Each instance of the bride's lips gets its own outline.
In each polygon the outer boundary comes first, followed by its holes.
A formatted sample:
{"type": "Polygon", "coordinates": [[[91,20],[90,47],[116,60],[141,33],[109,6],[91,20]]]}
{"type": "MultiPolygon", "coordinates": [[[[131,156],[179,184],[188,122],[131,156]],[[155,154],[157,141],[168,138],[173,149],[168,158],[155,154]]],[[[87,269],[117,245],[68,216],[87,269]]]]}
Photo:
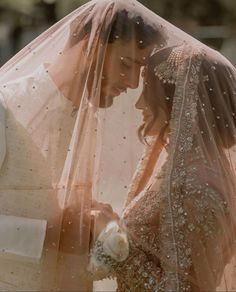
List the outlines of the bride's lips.
{"type": "Polygon", "coordinates": [[[150,119],[151,115],[145,114],[143,114],[143,121],[145,122],[150,119]]]}

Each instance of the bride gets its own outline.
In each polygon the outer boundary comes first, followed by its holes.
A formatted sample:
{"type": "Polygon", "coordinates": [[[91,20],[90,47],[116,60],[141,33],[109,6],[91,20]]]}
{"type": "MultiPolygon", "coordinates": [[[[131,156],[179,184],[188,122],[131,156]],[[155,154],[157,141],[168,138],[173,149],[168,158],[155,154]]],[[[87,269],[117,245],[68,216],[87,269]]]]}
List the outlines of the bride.
{"type": "Polygon", "coordinates": [[[235,270],[233,258],[235,254],[235,191],[236,181],[235,176],[236,112],[236,72],[233,66],[218,53],[198,43],[186,42],[180,45],[170,46],[159,50],[151,56],[144,72],[144,89],[135,107],[142,111],[143,122],[138,131],[140,139],[147,147],[134,176],[121,218],[115,221],[109,222],[109,206],[100,205],[100,212],[94,216],[95,225],[94,238],[95,242],[91,250],[91,256],[89,269],[94,279],[101,279],[108,276],[117,277],[118,291],[231,291],[235,289],[235,270]],[[162,168],[158,167],[162,160],[162,168]]]}

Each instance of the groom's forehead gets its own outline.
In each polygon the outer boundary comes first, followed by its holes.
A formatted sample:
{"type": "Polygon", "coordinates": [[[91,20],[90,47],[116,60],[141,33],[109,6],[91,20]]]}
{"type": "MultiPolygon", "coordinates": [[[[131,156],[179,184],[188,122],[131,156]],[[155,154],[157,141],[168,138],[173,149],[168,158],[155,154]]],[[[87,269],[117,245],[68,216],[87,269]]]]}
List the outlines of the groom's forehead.
{"type": "Polygon", "coordinates": [[[145,66],[146,64],[146,59],[148,58],[144,57],[141,57],[139,60],[136,56],[132,57],[128,56],[124,56],[124,58],[131,62],[133,62],[140,66],[145,66]]]}
{"type": "Polygon", "coordinates": [[[149,45],[148,47],[144,48],[141,49],[138,45],[135,39],[133,37],[133,39],[126,42],[118,40],[114,41],[113,43],[109,44],[108,45],[109,50],[107,52],[114,57],[121,58],[125,58],[127,61],[136,63],[137,65],[142,66],[146,65],[146,61],[147,59],[154,47],[154,45],[149,45]]]}

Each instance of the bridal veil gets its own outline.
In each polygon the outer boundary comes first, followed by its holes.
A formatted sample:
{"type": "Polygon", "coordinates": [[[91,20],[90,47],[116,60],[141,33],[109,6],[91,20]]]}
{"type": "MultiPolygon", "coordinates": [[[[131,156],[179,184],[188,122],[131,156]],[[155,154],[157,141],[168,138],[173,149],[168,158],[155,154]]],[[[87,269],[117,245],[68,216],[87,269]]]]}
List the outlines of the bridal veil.
{"type": "Polygon", "coordinates": [[[92,200],[110,203],[118,214],[126,213],[141,193],[144,197],[147,192],[154,192],[159,203],[159,249],[150,250],[151,243],[135,238],[140,247],[146,249],[160,263],[165,291],[183,291],[195,287],[197,292],[214,290],[233,291],[235,276],[234,263],[236,231],[235,227],[236,113],[236,70],[224,57],[186,34],[149,10],[135,0],[93,0],[79,8],[53,26],[28,45],[0,69],[1,123],[1,136],[0,205],[0,291],[90,291],[93,285],[87,277],[90,243],[90,212],[92,200]],[[152,109],[153,120],[160,117],[160,135],[148,136],[141,112],[134,107],[141,94],[152,109]],[[159,143],[165,145],[160,154],[157,150],[159,143]],[[164,120],[160,114],[161,107],[167,114],[164,120]],[[169,135],[166,141],[163,134],[167,128],[169,135]]]}

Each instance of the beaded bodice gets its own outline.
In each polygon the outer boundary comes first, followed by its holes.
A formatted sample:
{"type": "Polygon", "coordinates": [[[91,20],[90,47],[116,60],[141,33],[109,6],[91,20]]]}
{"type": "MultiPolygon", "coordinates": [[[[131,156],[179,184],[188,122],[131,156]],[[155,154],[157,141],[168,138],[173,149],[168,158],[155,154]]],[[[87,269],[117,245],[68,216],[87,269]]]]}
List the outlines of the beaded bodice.
{"type": "MultiPolygon", "coordinates": [[[[200,273],[203,266],[201,263],[202,259],[195,266],[195,271],[192,270],[193,261],[196,262],[196,258],[200,259],[202,250],[212,251],[221,253],[224,244],[221,239],[221,230],[219,227],[219,220],[216,220],[217,216],[223,216],[227,219],[227,204],[223,199],[220,193],[204,182],[199,175],[203,172],[217,176],[213,169],[204,164],[197,148],[195,148],[187,165],[185,173],[179,173],[174,182],[176,185],[176,193],[174,205],[177,210],[178,215],[175,219],[175,225],[178,230],[178,236],[176,239],[176,247],[179,252],[179,256],[178,261],[180,265],[180,291],[194,291],[194,281],[189,282],[189,277],[193,280],[197,273],[200,273]],[[190,239],[195,236],[195,230],[199,230],[196,238],[202,242],[198,246],[192,243],[190,239]]],[[[169,236],[164,229],[160,228],[161,221],[165,218],[165,204],[166,197],[161,191],[160,185],[162,180],[165,169],[165,164],[155,184],[155,190],[149,190],[138,195],[127,207],[124,212],[123,219],[129,235],[130,243],[130,255],[124,264],[119,265],[115,274],[117,278],[119,291],[165,291],[165,282],[168,276],[166,272],[166,260],[172,255],[168,255],[168,251],[161,250],[163,240],[167,241],[169,236]]],[[[219,282],[222,275],[222,266],[220,262],[214,261],[211,264],[215,271],[215,282],[219,282]]],[[[171,271],[171,266],[167,268],[171,271]]]]}

